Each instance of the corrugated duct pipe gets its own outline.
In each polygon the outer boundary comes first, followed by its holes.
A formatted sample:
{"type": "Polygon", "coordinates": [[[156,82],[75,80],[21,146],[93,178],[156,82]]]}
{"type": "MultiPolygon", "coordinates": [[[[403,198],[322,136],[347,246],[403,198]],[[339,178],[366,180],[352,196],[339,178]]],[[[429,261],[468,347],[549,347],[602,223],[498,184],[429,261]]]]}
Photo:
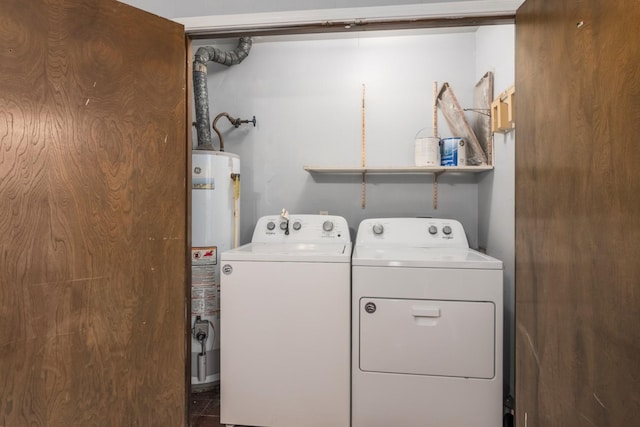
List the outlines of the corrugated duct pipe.
{"type": "Polygon", "coordinates": [[[213,62],[229,66],[238,64],[244,60],[249,54],[252,44],[252,39],[249,37],[241,37],[236,48],[229,51],[225,51],[209,46],[201,47],[196,51],[193,66],[194,103],[195,103],[196,118],[197,144],[199,149],[213,149],[213,144],[210,123],[207,77],[207,62],[213,62]]]}

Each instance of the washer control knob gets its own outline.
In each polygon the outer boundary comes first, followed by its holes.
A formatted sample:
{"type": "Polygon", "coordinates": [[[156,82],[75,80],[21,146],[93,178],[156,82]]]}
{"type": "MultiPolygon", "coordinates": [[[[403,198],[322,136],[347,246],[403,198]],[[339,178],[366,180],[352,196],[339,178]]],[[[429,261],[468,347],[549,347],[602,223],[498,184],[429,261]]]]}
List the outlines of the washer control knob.
{"type": "Polygon", "coordinates": [[[322,226],[324,231],[327,232],[329,232],[333,230],[334,226],[333,222],[331,221],[325,221],[322,226]]]}
{"type": "Polygon", "coordinates": [[[452,231],[451,227],[449,226],[444,226],[442,230],[445,235],[450,235],[452,231]]]}
{"type": "Polygon", "coordinates": [[[295,221],[292,226],[294,230],[298,231],[299,230],[301,229],[301,223],[299,221],[295,221]]]}
{"type": "Polygon", "coordinates": [[[437,230],[438,231],[436,226],[432,225],[431,225],[428,230],[431,235],[433,235],[437,234],[437,230]]]}
{"type": "Polygon", "coordinates": [[[284,221],[280,223],[280,229],[282,230],[286,230],[288,227],[288,225],[286,221],[284,221]]]}
{"type": "Polygon", "coordinates": [[[373,227],[373,233],[376,235],[380,235],[384,232],[384,228],[382,224],[374,224],[373,227]]]}
{"type": "Polygon", "coordinates": [[[271,221],[267,223],[267,228],[270,232],[271,231],[275,229],[275,223],[272,221],[271,221]]]}

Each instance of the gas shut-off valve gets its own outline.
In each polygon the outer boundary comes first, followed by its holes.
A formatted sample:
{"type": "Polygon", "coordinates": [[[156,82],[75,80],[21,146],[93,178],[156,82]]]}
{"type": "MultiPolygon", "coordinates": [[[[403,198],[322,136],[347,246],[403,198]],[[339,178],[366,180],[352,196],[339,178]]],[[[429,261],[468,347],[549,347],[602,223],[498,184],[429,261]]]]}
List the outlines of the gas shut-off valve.
{"type": "Polygon", "coordinates": [[[206,377],[206,342],[209,337],[209,321],[202,319],[201,316],[196,316],[192,330],[193,337],[196,339],[201,346],[201,351],[198,355],[197,371],[198,381],[205,381],[206,377]]]}

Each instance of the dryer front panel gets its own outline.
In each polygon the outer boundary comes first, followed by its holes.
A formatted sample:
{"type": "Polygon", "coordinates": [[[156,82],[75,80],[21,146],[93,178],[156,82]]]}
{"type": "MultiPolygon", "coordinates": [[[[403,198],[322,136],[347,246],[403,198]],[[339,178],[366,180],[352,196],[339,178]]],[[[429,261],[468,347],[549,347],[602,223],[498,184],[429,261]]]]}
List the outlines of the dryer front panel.
{"type": "Polygon", "coordinates": [[[360,354],[359,367],[361,371],[370,372],[440,376],[488,379],[495,377],[495,304],[491,302],[433,300],[424,299],[361,298],[359,315],[360,325],[359,336],[360,354]]]}

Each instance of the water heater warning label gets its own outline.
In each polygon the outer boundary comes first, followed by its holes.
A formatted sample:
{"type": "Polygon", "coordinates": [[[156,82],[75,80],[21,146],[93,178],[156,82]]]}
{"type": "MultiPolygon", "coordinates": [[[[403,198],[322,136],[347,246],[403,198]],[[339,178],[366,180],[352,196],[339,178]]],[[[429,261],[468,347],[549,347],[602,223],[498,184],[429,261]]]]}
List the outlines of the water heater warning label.
{"type": "Polygon", "coordinates": [[[192,265],[213,265],[217,264],[217,247],[200,247],[196,248],[192,248],[192,265]]]}
{"type": "Polygon", "coordinates": [[[192,249],[192,293],[191,297],[192,305],[192,315],[210,316],[219,311],[219,284],[217,276],[217,247],[197,247],[192,249]]]}
{"type": "Polygon", "coordinates": [[[210,316],[219,311],[219,295],[218,297],[219,290],[217,286],[193,286],[191,294],[191,301],[192,315],[210,316]]]}

